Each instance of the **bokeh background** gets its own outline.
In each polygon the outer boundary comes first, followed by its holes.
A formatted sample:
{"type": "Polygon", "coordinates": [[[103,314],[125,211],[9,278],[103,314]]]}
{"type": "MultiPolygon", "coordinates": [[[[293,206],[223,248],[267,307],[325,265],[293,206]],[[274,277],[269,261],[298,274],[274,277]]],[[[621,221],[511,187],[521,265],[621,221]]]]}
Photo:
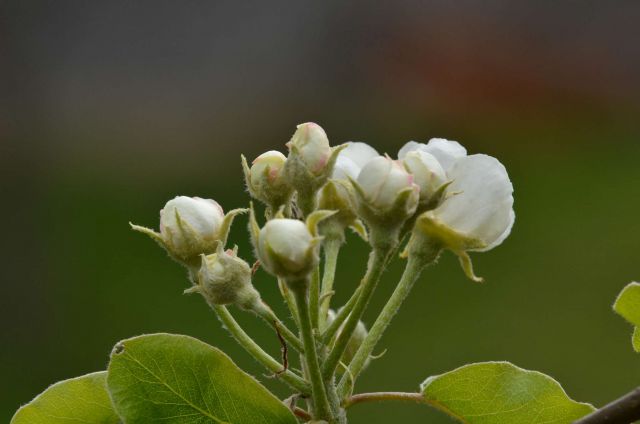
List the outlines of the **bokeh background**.
{"type": "MultiPolygon", "coordinates": [[[[239,158],[283,147],[299,122],[316,121],[325,128],[333,144],[361,139],[392,155],[407,141],[443,137],[460,141],[471,151],[495,155],[507,166],[515,187],[517,220],[512,235],[496,250],[474,256],[476,271],[488,281],[481,286],[467,281],[450,253],[426,272],[379,347],[387,353],[371,365],[357,386],[357,391],[414,390],[425,378],[473,361],[505,360],[555,376],[573,398],[601,405],[640,384],[640,358],[630,350],[631,327],[610,310],[616,295],[627,282],[640,278],[640,4],[636,1],[395,1],[391,2],[43,1],[0,1],[0,166],[2,170],[2,272],[0,421],[7,422],[17,408],[57,380],[105,368],[111,348],[118,340],[143,333],[166,332],[190,334],[217,346],[283,396],[279,383],[262,378],[262,371],[225,333],[200,298],[180,294],[187,284],[183,271],[150,240],[129,230],[128,221],[156,228],[159,208],[177,193],[215,198],[227,209],[247,205],[239,158]]],[[[352,423],[448,423],[450,419],[422,405],[357,405],[351,412],[352,423]]],[[[345,301],[366,266],[366,245],[354,237],[343,251],[337,283],[337,300],[345,301]]],[[[371,321],[394,286],[402,267],[398,262],[389,271],[366,317],[371,321]]],[[[272,333],[250,317],[239,315],[252,334],[276,354],[278,345],[272,333]]],[[[271,305],[284,315],[273,281],[261,271],[254,282],[271,305]]],[[[230,238],[250,260],[244,218],[240,218],[230,238]]]]}

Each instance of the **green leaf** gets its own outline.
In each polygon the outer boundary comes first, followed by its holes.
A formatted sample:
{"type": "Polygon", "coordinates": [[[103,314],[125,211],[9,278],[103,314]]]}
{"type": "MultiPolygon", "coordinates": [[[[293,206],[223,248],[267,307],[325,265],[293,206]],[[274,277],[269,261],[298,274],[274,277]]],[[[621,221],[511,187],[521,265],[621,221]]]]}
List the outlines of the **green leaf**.
{"type": "Polygon", "coordinates": [[[10,424],[76,424],[80,423],[93,424],[116,424],[121,422],[113,408],[106,387],[106,372],[102,371],[59,382],[51,386],[26,405],[19,409],[12,419],[10,424]]]}
{"type": "Polygon", "coordinates": [[[596,410],[589,404],[575,402],[568,397],[557,381],[539,372],[525,370],[506,362],[487,362],[467,365],[441,375],[428,378],[420,387],[426,402],[464,423],[475,424],[529,424],[534,423],[557,424],[568,424],[596,410]]]}
{"type": "Polygon", "coordinates": [[[628,321],[635,326],[640,326],[640,283],[633,282],[627,285],[622,291],[614,303],[613,308],[615,311],[628,321]]]}
{"type": "Polygon", "coordinates": [[[297,420],[285,405],[252,377],[242,371],[221,351],[198,340],[187,336],[166,334],[155,334],[136,337],[118,343],[111,354],[107,382],[116,410],[128,424],[161,422],[165,424],[192,423],[242,424],[248,423],[297,424],[297,420]]]}
{"type": "Polygon", "coordinates": [[[635,352],[640,353],[640,283],[632,282],[625,287],[619,295],[613,306],[614,311],[616,312],[628,321],[635,326],[632,338],[632,344],[635,352]]]}

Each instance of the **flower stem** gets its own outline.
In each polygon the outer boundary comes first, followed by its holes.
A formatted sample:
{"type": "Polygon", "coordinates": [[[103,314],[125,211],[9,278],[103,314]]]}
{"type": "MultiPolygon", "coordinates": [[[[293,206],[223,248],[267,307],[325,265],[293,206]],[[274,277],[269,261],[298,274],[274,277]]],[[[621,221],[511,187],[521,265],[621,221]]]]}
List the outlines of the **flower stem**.
{"type": "Polygon", "coordinates": [[[254,310],[258,316],[262,318],[265,322],[271,326],[283,336],[284,340],[299,352],[303,352],[304,350],[302,343],[298,337],[280,320],[269,306],[260,301],[260,305],[254,310]]]}
{"type": "Polygon", "coordinates": [[[300,321],[300,331],[302,340],[304,347],[304,356],[311,385],[314,407],[314,418],[330,420],[331,416],[331,412],[325,387],[322,379],[312,327],[308,300],[308,283],[298,285],[302,288],[293,291],[298,309],[298,314],[300,321]]]}
{"type": "Polygon", "coordinates": [[[410,255],[406,267],[399,283],[370,330],[368,334],[358,349],[348,368],[348,372],[345,372],[338,385],[338,393],[340,397],[346,396],[351,390],[355,380],[362,370],[366,362],[399,308],[410,292],[415,282],[419,277],[427,262],[423,257],[410,255]]]}
{"type": "Polygon", "coordinates": [[[263,366],[277,375],[286,383],[294,389],[302,394],[310,394],[309,383],[290,370],[283,370],[282,364],[267,353],[243,330],[225,306],[209,304],[216,313],[218,317],[225,327],[242,347],[263,366]]]}
{"type": "Polygon", "coordinates": [[[319,327],[321,330],[325,328],[328,313],[330,306],[334,281],[335,277],[337,262],[342,241],[336,237],[326,238],[323,248],[325,256],[324,271],[322,281],[321,297],[322,301],[320,305],[319,318],[319,327]]]}
{"type": "Polygon", "coordinates": [[[346,399],[344,403],[344,407],[347,408],[356,404],[369,402],[392,401],[400,401],[420,403],[426,403],[424,396],[420,393],[390,392],[379,392],[375,393],[366,393],[354,395],[346,399]]]}
{"type": "Polygon", "coordinates": [[[278,284],[281,294],[282,295],[296,325],[299,327],[299,319],[294,297],[287,286],[284,280],[278,277],[278,284]]]}
{"type": "Polygon", "coordinates": [[[361,292],[356,301],[353,309],[346,320],[333,348],[328,356],[323,368],[323,376],[325,380],[329,380],[334,374],[337,367],[350,339],[370,300],[384,269],[387,258],[393,246],[383,248],[374,248],[370,255],[367,272],[361,283],[361,292]]]}
{"type": "Polygon", "coordinates": [[[326,345],[330,343],[341,326],[347,318],[353,309],[359,297],[361,290],[361,286],[356,288],[356,289],[349,300],[347,302],[337,313],[335,318],[327,328],[323,332],[320,337],[320,342],[326,345]]]}
{"type": "Polygon", "coordinates": [[[320,287],[320,272],[319,265],[316,265],[315,269],[312,274],[311,278],[311,282],[309,294],[309,301],[311,321],[313,329],[318,329],[319,321],[319,309],[320,287]]]}

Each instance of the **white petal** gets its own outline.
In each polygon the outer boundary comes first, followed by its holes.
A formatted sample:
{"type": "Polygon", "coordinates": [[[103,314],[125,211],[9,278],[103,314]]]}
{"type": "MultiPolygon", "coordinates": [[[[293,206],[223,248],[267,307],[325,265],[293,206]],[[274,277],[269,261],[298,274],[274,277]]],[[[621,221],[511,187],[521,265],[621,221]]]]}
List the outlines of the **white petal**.
{"type": "Polygon", "coordinates": [[[399,192],[407,188],[414,187],[418,191],[418,186],[413,183],[413,176],[407,172],[401,164],[386,157],[379,156],[370,161],[362,170],[358,177],[358,182],[372,204],[380,208],[385,209],[391,207],[395,201],[399,192]]]}
{"type": "Polygon", "coordinates": [[[446,172],[451,168],[455,161],[468,155],[465,148],[459,142],[438,138],[433,138],[425,145],[421,145],[418,149],[431,154],[436,157],[446,172]]]}
{"type": "Polygon", "coordinates": [[[354,163],[351,159],[340,154],[339,154],[336,161],[333,172],[332,177],[335,179],[341,179],[348,180],[348,177],[355,179],[357,178],[360,171],[360,167],[354,163]]]}
{"type": "Polygon", "coordinates": [[[422,200],[429,201],[437,189],[441,187],[447,180],[446,174],[437,159],[432,155],[423,151],[410,151],[404,158],[403,162],[408,170],[415,178],[415,182],[420,188],[420,197],[422,200]]]}
{"type": "Polygon", "coordinates": [[[398,158],[401,160],[405,158],[408,153],[424,149],[426,146],[426,144],[413,141],[409,141],[399,150],[398,154],[398,158]]]}
{"type": "Polygon", "coordinates": [[[363,142],[347,142],[348,146],[340,152],[339,157],[345,157],[349,159],[361,169],[372,159],[379,156],[379,154],[374,148],[367,144],[363,142]]]}
{"type": "Polygon", "coordinates": [[[505,168],[498,160],[490,156],[478,154],[462,158],[456,161],[449,173],[449,177],[454,182],[448,187],[448,192],[453,194],[440,206],[432,212],[447,225],[458,232],[482,241],[486,246],[480,250],[488,250],[498,245],[508,236],[515,217],[513,210],[513,188],[505,168]]]}
{"type": "Polygon", "coordinates": [[[307,258],[307,252],[311,245],[311,241],[312,237],[305,224],[301,221],[290,219],[274,219],[267,222],[261,231],[259,242],[263,259],[268,261],[273,259],[287,262],[292,268],[301,268],[306,264],[307,258]],[[270,254],[267,245],[279,258],[269,258],[270,254]]]}

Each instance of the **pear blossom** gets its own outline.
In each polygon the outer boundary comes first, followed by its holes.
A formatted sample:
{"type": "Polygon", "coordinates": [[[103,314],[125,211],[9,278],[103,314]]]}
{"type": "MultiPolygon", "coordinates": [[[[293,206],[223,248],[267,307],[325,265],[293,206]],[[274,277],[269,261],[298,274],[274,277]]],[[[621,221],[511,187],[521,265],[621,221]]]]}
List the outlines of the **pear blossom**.
{"type": "Polygon", "coordinates": [[[232,249],[224,250],[220,245],[216,252],[210,255],[202,255],[202,263],[198,273],[197,284],[186,292],[200,292],[210,303],[218,305],[235,304],[248,309],[260,299],[260,295],[253,286],[251,280],[252,274],[251,267],[242,259],[237,256],[237,251],[232,249]]]}
{"type": "Polygon", "coordinates": [[[247,163],[246,158],[242,155],[242,164],[246,183],[248,190],[252,196],[267,205],[271,212],[278,209],[281,206],[289,203],[292,193],[292,187],[288,183],[283,171],[287,160],[285,156],[279,151],[272,150],[259,155],[253,162],[250,168],[247,163]]]}
{"type": "Polygon", "coordinates": [[[411,190],[415,195],[416,202],[409,206],[415,211],[419,189],[419,186],[414,183],[414,177],[408,172],[404,168],[399,162],[383,156],[379,156],[368,161],[357,177],[357,183],[371,207],[381,210],[387,210],[393,207],[401,192],[407,190],[411,190]]]}
{"type": "Polygon", "coordinates": [[[290,150],[296,150],[299,156],[310,172],[316,175],[321,173],[327,165],[332,151],[326,134],[323,128],[314,122],[309,122],[298,125],[297,129],[292,138],[287,144],[290,150]]]}
{"type": "Polygon", "coordinates": [[[160,231],[156,232],[148,228],[131,224],[132,229],[148,235],[166,249],[174,259],[190,267],[200,266],[199,255],[208,254],[215,252],[219,245],[224,245],[232,222],[235,216],[246,211],[245,209],[234,209],[225,215],[223,209],[215,200],[196,197],[178,196],[168,202],[160,212],[160,231]]]}
{"type": "Polygon", "coordinates": [[[466,150],[459,142],[438,138],[432,138],[427,144],[410,141],[401,148],[398,153],[398,159],[404,159],[408,153],[415,151],[422,151],[433,155],[439,162],[442,167],[445,171],[449,170],[457,160],[468,155],[466,150]]]}
{"type": "Polygon", "coordinates": [[[433,155],[422,150],[414,150],[405,155],[403,161],[406,168],[414,177],[416,183],[420,188],[420,200],[423,204],[427,205],[440,200],[441,194],[439,192],[447,182],[447,176],[439,161],[433,155]]]}
{"type": "Polygon", "coordinates": [[[358,176],[362,168],[371,160],[379,156],[379,154],[374,148],[363,142],[347,142],[347,147],[342,150],[339,154],[335,165],[332,178],[337,179],[357,179],[358,176]]]}
{"type": "Polygon", "coordinates": [[[272,184],[277,180],[286,161],[286,157],[280,151],[271,150],[260,155],[254,160],[250,169],[250,180],[251,184],[255,189],[259,189],[264,184],[272,184]]]}
{"type": "Polygon", "coordinates": [[[268,221],[260,231],[257,246],[257,253],[262,264],[270,273],[285,278],[306,276],[316,264],[318,259],[315,250],[316,243],[312,234],[304,222],[293,219],[276,218],[268,221]]]}
{"type": "Polygon", "coordinates": [[[218,233],[224,218],[224,213],[222,208],[215,200],[196,197],[179,196],[167,202],[160,212],[160,233],[165,240],[169,241],[176,252],[182,252],[181,256],[189,256],[194,253],[198,255],[209,250],[215,250],[218,233]],[[195,246],[198,252],[191,252],[195,246]],[[194,244],[194,238],[198,238],[198,242],[194,244]]]}

